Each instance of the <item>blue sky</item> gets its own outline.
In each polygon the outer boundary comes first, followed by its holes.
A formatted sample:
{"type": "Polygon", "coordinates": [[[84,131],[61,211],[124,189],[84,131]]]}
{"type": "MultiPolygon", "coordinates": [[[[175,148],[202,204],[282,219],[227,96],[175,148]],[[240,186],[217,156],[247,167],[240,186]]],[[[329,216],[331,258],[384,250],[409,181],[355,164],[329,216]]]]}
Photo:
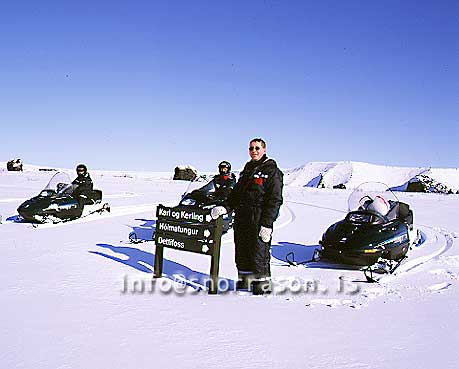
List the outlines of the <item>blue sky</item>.
{"type": "Polygon", "coordinates": [[[97,169],[170,170],[177,164],[191,164],[202,170],[213,170],[221,160],[230,160],[239,169],[249,158],[247,149],[250,138],[260,136],[268,140],[268,154],[277,160],[281,168],[290,168],[312,161],[334,161],[349,160],[404,166],[458,167],[459,113],[459,3],[455,1],[257,1],[113,1],[17,1],[2,2],[0,6],[0,119],[1,125],[0,162],[19,156],[27,163],[72,167],[81,161],[97,169]]]}

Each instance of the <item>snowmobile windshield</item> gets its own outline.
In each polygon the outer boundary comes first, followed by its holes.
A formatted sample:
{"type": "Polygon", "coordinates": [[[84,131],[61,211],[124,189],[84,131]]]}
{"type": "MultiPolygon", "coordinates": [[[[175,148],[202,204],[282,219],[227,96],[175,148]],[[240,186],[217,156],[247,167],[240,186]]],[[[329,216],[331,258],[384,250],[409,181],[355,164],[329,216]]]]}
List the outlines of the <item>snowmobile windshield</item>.
{"type": "Polygon", "coordinates": [[[213,180],[203,185],[203,182],[199,181],[194,181],[190,183],[186,191],[182,196],[181,205],[192,205],[190,206],[196,205],[199,203],[205,203],[211,199],[216,190],[215,185],[213,180]]]}
{"type": "Polygon", "coordinates": [[[388,208],[392,208],[393,205],[399,201],[398,199],[385,183],[377,182],[365,182],[358,186],[351,194],[348,199],[348,211],[359,211],[366,210],[367,206],[371,203],[378,197],[387,203],[388,208]]]}
{"type": "Polygon", "coordinates": [[[49,196],[55,194],[71,194],[73,191],[73,187],[70,178],[68,174],[64,172],[57,172],[51,179],[43,190],[41,194],[44,196],[49,196]]]}

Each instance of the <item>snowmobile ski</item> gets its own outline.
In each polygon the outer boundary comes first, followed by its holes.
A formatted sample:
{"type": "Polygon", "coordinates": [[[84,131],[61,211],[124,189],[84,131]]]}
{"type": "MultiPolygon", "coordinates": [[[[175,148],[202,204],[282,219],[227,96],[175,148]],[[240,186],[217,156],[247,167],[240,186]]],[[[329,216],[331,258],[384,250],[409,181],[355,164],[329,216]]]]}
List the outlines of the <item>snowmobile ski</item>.
{"type": "Polygon", "coordinates": [[[289,265],[293,266],[304,265],[315,262],[319,261],[320,257],[320,251],[317,249],[315,249],[312,258],[309,260],[302,261],[300,262],[296,262],[295,259],[295,255],[293,251],[288,253],[286,256],[286,261],[287,261],[289,265]]]}
{"type": "Polygon", "coordinates": [[[398,269],[400,265],[404,263],[408,257],[406,255],[398,260],[381,259],[376,263],[370,266],[360,269],[363,271],[367,281],[371,283],[375,283],[379,282],[381,278],[385,275],[389,275],[393,274],[398,269]],[[376,275],[381,275],[377,278],[376,275]]]}
{"type": "Polygon", "coordinates": [[[151,239],[147,239],[139,238],[136,232],[134,231],[133,231],[129,234],[128,238],[130,243],[137,244],[147,242],[154,241],[154,231],[153,234],[153,238],[151,239]]]}

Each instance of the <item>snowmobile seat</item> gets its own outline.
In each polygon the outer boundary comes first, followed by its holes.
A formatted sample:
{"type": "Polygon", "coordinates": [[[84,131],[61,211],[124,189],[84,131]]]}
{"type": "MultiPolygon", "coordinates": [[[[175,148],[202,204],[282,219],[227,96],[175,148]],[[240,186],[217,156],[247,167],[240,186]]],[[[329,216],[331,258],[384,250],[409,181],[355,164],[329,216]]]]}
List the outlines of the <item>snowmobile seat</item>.
{"type": "Polygon", "coordinates": [[[411,227],[412,227],[413,223],[413,212],[410,208],[408,204],[401,202],[399,203],[400,207],[399,213],[398,215],[398,219],[403,222],[407,224],[411,227]]]}
{"type": "Polygon", "coordinates": [[[401,202],[391,202],[391,208],[389,212],[386,216],[390,222],[391,221],[397,219],[400,221],[405,223],[411,226],[413,223],[413,213],[408,204],[401,202]]]}
{"type": "Polygon", "coordinates": [[[93,190],[88,192],[80,194],[78,197],[78,201],[83,205],[92,205],[98,203],[102,200],[102,191],[98,190],[93,190]]]}
{"type": "Polygon", "coordinates": [[[102,191],[100,190],[94,190],[93,189],[92,194],[91,198],[95,201],[93,202],[98,202],[102,200],[102,191]]]}
{"type": "Polygon", "coordinates": [[[400,207],[400,203],[398,202],[389,200],[390,208],[389,212],[386,215],[386,216],[390,222],[391,221],[399,218],[400,207]]]}

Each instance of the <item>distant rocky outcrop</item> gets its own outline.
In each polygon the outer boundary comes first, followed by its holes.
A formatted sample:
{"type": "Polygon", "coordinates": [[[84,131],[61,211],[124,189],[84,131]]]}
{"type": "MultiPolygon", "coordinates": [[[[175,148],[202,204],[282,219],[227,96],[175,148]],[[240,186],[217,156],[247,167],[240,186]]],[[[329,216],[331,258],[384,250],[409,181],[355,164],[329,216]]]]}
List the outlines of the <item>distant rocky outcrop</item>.
{"type": "Polygon", "coordinates": [[[7,170],[10,171],[23,171],[23,164],[21,160],[22,159],[14,159],[7,162],[7,170]]]}
{"type": "Polygon", "coordinates": [[[435,180],[428,175],[424,174],[421,174],[412,179],[407,185],[406,192],[414,192],[437,193],[450,194],[454,193],[452,189],[449,188],[444,184],[435,180]]]}
{"type": "Polygon", "coordinates": [[[198,177],[198,173],[197,169],[189,165],[180,165],[175,168],[173,180],[185,180],[190,181],[194,180],[198,177]]]}
{"type": "Polygon", "coordinates": [[[53,168],[39,168],[38,171],[46,171],[44,172],[51,171],[58,171],[57,169],[53,168]]]}

